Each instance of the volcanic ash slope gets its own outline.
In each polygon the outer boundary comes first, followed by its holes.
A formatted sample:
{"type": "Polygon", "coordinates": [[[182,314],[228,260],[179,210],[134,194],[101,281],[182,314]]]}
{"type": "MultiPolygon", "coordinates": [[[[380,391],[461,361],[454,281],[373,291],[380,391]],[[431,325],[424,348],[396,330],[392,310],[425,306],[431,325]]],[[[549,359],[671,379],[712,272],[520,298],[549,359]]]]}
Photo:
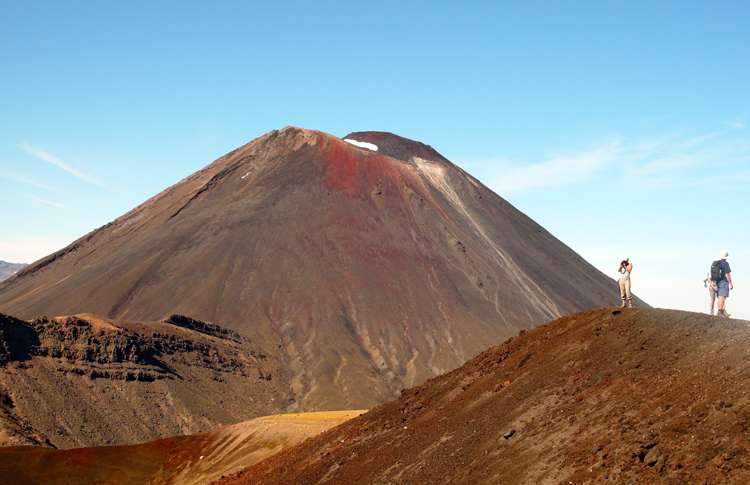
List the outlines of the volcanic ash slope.
{"type": "Polygon", "coordinates": [[[484,483],[750,483],[750,322],[677,311],[609,308],[574,314],[531,330],[474,358],[458,369],[407,391],[398,399],[266,460],[220,483],[279,484],[484,483]]]}
{"type": "Polygon", "coordinates": [[[264,354],[275,356],[291,370],[294,398],[288,411],[370,408],[398,396],[399,391],[461,365],[471,357],[517,333],[572,312],[614,304],[619,299],[614,283],[553,236],[427,145],[384,132],[358,132],[344,137],[354,143],[320,132],[289,127],[265,135],[219,159],[111,223],[0,283],[0,311],[20,318],[88,313],[119,320],[157,321],[175,313],[226,327],[250,339],[264,354]]]}

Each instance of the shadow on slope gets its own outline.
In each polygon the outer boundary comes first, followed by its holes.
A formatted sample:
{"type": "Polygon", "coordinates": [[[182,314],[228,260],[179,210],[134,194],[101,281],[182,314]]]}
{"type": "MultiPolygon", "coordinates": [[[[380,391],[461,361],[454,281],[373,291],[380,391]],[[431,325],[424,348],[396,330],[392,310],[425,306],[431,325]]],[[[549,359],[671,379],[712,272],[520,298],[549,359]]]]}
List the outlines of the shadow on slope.
{"type": "Polygon", "coordinates": [[[750,398],[746,395],[750,384],[750,326],[747,322],[678,311],[637,308],[624,310],[609,308],[573,314],[527,332],[479,355],[458,369],[407,391],[398,399],[268,459],[226,480],[222,484],[401,483],[634,483],[748,483],[750,479],[750,398]]]}

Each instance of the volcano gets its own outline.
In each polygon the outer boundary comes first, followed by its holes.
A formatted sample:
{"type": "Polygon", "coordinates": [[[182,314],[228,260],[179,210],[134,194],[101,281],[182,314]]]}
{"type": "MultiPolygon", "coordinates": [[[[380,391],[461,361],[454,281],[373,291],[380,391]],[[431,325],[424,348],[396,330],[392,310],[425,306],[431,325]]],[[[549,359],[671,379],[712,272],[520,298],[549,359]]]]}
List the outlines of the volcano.
{"type": "Polygon", "coordinates": [[[321,132],[289,127],[267,134],[222,157],[119,218],[0,283],[0,311],[26,320],[38,315],[91,314],[120,321],[159,321],[175,313],[236,331],[262,353],[275,356],[288,370],[293,398],[287,411],[354,409],[370,408],[398,396],[400,391],[455,368],[487,348],[519,333],[573,312],[620,303],[615,283],[552,235],[429,146],[388,133],[359,131],[341,139],[321,132]]]}

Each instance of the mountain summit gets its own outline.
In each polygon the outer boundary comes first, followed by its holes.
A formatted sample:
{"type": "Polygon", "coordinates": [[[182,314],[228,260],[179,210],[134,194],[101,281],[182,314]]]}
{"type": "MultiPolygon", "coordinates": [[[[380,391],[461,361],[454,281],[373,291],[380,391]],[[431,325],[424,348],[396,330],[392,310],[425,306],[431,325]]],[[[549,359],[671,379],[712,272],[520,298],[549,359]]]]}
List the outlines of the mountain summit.
{"type": "Polygon", "coordinates": [[[293,375],[289,382],[295,397],[288,410],[319,410],[369,407],[395,397],[399,391],[456,367],[483,350],[518,333],[572,312],[619,303],[615,283],[522,213],[429,146],[385,132],[358,132],[341,139],[321,132],[289,127],[267,134],[222,157],[119,218],[0,283],[0,311],[20,318],[87,313],[118,320],[159,320],[175,313],[224,326],[251,340],[255,346],[281,359],[293,375]]]}

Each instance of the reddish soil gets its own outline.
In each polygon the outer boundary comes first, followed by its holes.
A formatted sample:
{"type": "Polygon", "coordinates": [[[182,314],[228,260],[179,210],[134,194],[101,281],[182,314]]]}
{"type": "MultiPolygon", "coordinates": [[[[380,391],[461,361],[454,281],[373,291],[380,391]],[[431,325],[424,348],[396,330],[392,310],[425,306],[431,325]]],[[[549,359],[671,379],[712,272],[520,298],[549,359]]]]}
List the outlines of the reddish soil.
{"type": "Polygon", "coordinates": [[[402,393],[401,397],[219,482],[223,484],[348,484],[527,483],[558,484],[639,483],[750,483],[750,322],[670,310],[604,308],[570,315],[522,334],[477,356],[460,368],[402,393]]]}
{"type": "Polygon", "coordinates": [[[139,445],[74,449],[61,451],[27,446],[0,448],[0,484],[45,484],[70,485],[86,483],[129,484],[178,484],[183,485],[204,484],[248,466],[362,413],[363,411],[316,413],[268,416],[194,435],[169,438],[139,445]]]}

